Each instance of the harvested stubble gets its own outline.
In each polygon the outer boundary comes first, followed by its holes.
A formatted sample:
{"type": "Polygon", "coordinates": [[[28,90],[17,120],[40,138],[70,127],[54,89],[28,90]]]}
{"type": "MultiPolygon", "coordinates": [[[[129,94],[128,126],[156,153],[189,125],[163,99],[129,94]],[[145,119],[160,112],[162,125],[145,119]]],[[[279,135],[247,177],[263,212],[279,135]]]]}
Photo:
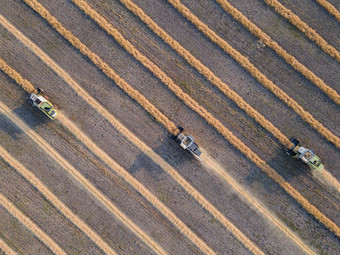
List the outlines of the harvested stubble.
{"type": "Polygon", "coordinates": [[[104,207],[121,222],[134,234],[141,240],[157,254],[167,254],[164,249],[149,236],[140,228],[133,222],[117,207],[113,204],[109,198],[108,198],[90,182],[78,171],[64,158],[50,145],[40,136],[33,130],[29,127],[5,105],[0,101],[0,112],[10,120],[29,137],[48,155],[55,161],[71,176],[93,197],[99,201],[102,205],[104,207]]]}
{"type": "Polygon", "coordinates": [[[340,12],[331,4],[327,1],[325,0],[316,0],[317,3],[323,7],[332,15],[338,20],[339,23],[340,21],[340,12]]]}
{"type": "Polygon", "coordinates": [[[202,117],[211,125],[233,145],[274,180],[304,208],[317,219],[337,235],[340,237],[340,228],[335,224],[315,207],[308,202],[304,197],[287,182],[273,169],[268,165],[253,152],[218,120],[211,115],[206,109],[201,106],[194,100],[180,89],[178,85],[175,84],[173,80],[166,75],[161,69],[141,53],[129,42],[109,23],[95,11],[84,1],[71,0],[74,2],[100,26],[109,34],[113,36],[117,41],[123,47],[147,68],[157,77],[172,90],[174,94],[178,96],[183,102],[202,117]]]}
{"type": "Polygon", "coordinates": [[[311,28],[304,22],[295,14],[290,10],[281,4],[279,1],[275,0],[264,0],[267,4],[275,9],[275,11],[285,18],[292,24],[302,32],[310,39],[316,43],[323,51],[338,61],[340,61],[340,52],[338,51],[332,46],[325,41],[315,30],[311,28]]]}
{"type": "MultiPolygon", "coordinates": [[[[69,120],[64,116],[60,114],[59,121],[67,128],[81,141],[95,154],[116,172],[129,184],[139,192],[144,197],[168,219],[181,233],[205,253],[208,254],[214,254],[211,248],[183,223],[180,219],[155,196],[123,168],[96,145],[79,129],[69,120]]],[[[72,87],[78,87],[80,90],[80,86],[76,84],[69,75],[58,66],[45,54],[41,55],[42,51],[39,51],[36,46],[31,43],[29,46],[35,49],[35,52],[40,53],[39,55],[43,57],[42,59],[48,63],[50,67],[55,69],[59,75],[61,75],[65,81],[72,84],[72,87]]],[[[10,67],[8,65],[8,69],[13,76],[18,78],[19,81],[23,80],[20,74],[10,67]]],[[[236,234],[246,239],[240,231],[230,223],[231,229],[235,230],[236,234]]],[[[170,120],[166,119],[168,123],[174,125],[170,120]]],[[[83,99],[89,99],[89,96],[88,96],[83,99]]],[[[27,37],[25,41],[27,42],[27,37]]]]}
{"type": "Polygon", "coordinates": [[[136,15],[156,34],[160,37],[178,53],[203,75],[213,84],[217,87],[227,96],[231,99],[242,109],[250,116],[256,120],[262,127],[266,129],[271,133],[285,146],[289,147],[291,144],[288,138],[284,135],[269,121],[246,102],[225,83],[218,77],[208,68],[204,65],[188,51],[162,29],[148,16],[136,5],[129,0],[120,0],[126,7],[136,15]]]}
{"type": "MultiPolygon", "coordinates": [[[[133,144],[139,148],[144,153],[157,164],[167,173],[206,210],[228,230],[244,242],[247,240],[239,230],[213,205],[181,176],[180,176],[176,170],[172,167],[148,146],[123,125],[106,109],[80,86],[79,84],[74,81],[70,75],[57,64],[45,53],[25,36],[8,22],[6,19],[0,16],[0,23],[29,49],[34,53],[59,76],[93,108],[106,119],[107,119],[112,126],[123,135],[133,144]]],[[[289,235],[294,241],[298,239],[298,237],[289,235]]],[[[252,197],[248,202],[251,204],[255,198],[252,197]]],[[[289,228],[285,230],[282,226],[284,233],[289,232],[289,228]]]]}
{"type": "Polygon", "coordinates": [[[167,118],[156,108],[141,94],[136,90],[134,89],[122,79],[120,77],[114,70],[109,67],[108,64],[101,60],[99,56],[93,52],[69,31],[63,27],[61,23],[46,10],[41,4],[34,0],[24,0],[24,2],[32,8],[38,13],[55,29],[76,48],[83,54],[88,57],[91,61],[111,79],[126,93],[133,99],[136,101],[146,110],[153,116],[157,119],[156,120],[166,127],[170,133],[177,134],[179,131],[177,127],[172,123],[167,121],[167,118]]]}
{"type": "Polygon", "coordinates": [[[231,5],[228,1],[224,0],[216,0],[226,12],[233,16],[233,18],[239,22],[245,27],[254,35],[263,41],[267,46],[271,48],[289,64],[296,70],[300,72],[304,76],[319,88],[329,97],[336,103],[340,106],[340,95],[332,88],[327,85],[323,80],[318,77],[311,71],[298,61],[294,56],[290,54],[286,51],[275,41],[271,38],[253,23],[248,19],[239,11],[231,5]]]}
{"type": "Polygon", "coordinates": [[[3,208],[4,208],[32,233],[47,247],[55,254],[60,255],[67,255],[67,253],[55,242],[28,217],[25,215],[10,201],[1,193],[0,194],[0,203],[3,208]]]}
{"type": "Polygon", "coordinates": [[[76,226],[87,235],[89,239],[93,241],[99,248],[107,254],[113,254],[111,255],[117,254],[97,233],[93,230],[81,219],[75,214],[59,199],[30,171],[27,168],[14,158],[0,145],[0,154],[3,159],[10,165],[20,174],[36,189],[49,201],[59,210],[62,215],[66,218],[73,224],[76,226]]]}
{"type": "Polygon", "coordinates": [[[337,148],[340,148],[340,138],[336,136],[332,133],[317,120],[308,112],[294,100],[290,96],[277,86],[263,74],[245,57],[233,48],[213,31],[205,24],[199,20],[199,18],[192,14],[189,9],[185,6],[178,0],[168,0],[169,3],[191,22],[204,34],[213,42],[223,49],[225,52],[233,58],[240,64],[255,78],[265,87],[277,96],[281,100],[285,103],[304,120],[312,127],[317,131],[329,141],[333,143],[337,148]]]}
{"type": "Polygon", "coordinates": [[[4,241],[1,237],[0,240],[0,249],[7,255],[17,255],[17,253],[4,241]]]}

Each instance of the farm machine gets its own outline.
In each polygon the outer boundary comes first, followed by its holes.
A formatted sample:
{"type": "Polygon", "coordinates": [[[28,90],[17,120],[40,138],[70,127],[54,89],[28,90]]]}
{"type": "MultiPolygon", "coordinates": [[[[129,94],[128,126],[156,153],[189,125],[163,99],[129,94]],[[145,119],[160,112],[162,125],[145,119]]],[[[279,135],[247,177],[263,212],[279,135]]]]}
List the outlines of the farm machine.
{"type": "Polygon", "coordinates": [[[32,93],[29,98],[33,106],[37,107],[39,109],[51,119],[53,120],[57,117],[58,113],[58,112],[55,106],[50,102],[46,96],[44,96],[44,92],[42,89],[38,88],[36,89],[38,93],[32,93]]]}
{"type": "Polygon", "coordinates": [[[321,172],[324,167],[324,166],[321,162],[319,157],[317,156],[313,150],[304,148],[304,147],[297,145],[301,142],[300,141],[296,139],[292,139],[291,141],[294,145],[290,148],[286,148],[284,149],[286,153],[294,158],[299,159],[304,163],[306,164],[314,170],[317,170],[321,172]]]}
{"type": "Polygon", "coordinates": [[[183,149],[188,151],[196,158],[201,161],[200,154],[201,156],[201,150],[200,152],[199,147],[194,141],[194,137],[190,136],[192,135],[187,135],[183,134],[184,129],[182,127],[178,127],[178,128],[180,131],[180,133],[176,136],[172,135],[171,138],[181,145],[180,146],[183,148],[183,149]]]}

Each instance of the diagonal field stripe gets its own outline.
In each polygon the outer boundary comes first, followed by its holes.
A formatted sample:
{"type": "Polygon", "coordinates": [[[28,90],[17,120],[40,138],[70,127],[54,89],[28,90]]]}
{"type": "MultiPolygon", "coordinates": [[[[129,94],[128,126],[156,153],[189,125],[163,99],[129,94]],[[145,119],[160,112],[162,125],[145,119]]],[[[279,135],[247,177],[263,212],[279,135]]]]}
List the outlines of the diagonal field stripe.
{"type": "Polygon", "coordinates": [[[13,216],[23,225],[30,231],[47,247],[55,254],[60,255],[67,255],[67,253],[43,231],[29,218],[25,215],[10,201],[1,193],[0,194],[0,205],[4,208],[13,216]]]}
{"type": "Polygon", "coordinates": [[[19,117],[12,113],[10,109],[1,102],[0,103],[0,112],[6,116],[9,119],[29,137],[37,144],[41,147],[42,150],[61,166],[63,167],[65,171],[69,174],[85,188],[88,192],[90,194],[103,204],[102,205],[129,229],[134,234],[139,238],[157,254],[167,254],[164,249],[149,236],[133,222],[121,211],[100,191],[79,172],[65,159],[51,146],[43,139],[33,130],[24,123],[19,117]]]}
{"type": "Polygon", "coordinates": [[[113,254],[111,255],[118,254],[104,241],[103,241],[101,237],[93,230],[82,220],[76,215],[57,197],[30,171],[27,168],[14,158],[0,145],[0,156],[19,173],[36,189],[49,201],[60,211],[63,216],[67,218],[70,222],[76,226],[85,233],[88,237],[90,239],[101,249],[107,254],[113,254]]]}
{"type": "Polygon", "coordinates": [[[4,241],[1,237],[0,240],[0,249],[7,255],[17,255],[17,253],[4,241]]]}

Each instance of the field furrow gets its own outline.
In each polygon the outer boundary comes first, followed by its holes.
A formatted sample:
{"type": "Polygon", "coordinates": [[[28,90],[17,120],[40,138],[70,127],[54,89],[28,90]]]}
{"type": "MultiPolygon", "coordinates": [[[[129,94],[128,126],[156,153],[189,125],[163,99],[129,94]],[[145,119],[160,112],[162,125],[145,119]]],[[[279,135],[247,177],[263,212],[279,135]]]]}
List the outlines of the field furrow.
{"type": "Polygon", "coordinates": [[[18,254],[1,238],[0,239],[0,249],[6,254],[10,255],[14,255],[18,254]]]}
{"type": "Polygon", "coordinates": [[[329,141],[334,144],[338,148],[340,148],[340,138],[336,136],[330,131],[325,127],[308,112],[286,93],[281,89],[277,86],[262,73],[245,57],[233,48],[206,25],[198,19],[195,15],[191,13],[189,9],[182,4],[179,0],[168,0],[171,5],[176,9],[191,22],[204,34],[211,40],[223,49],[226,53],[232,57],[240,64],[255,78],[264,86],[272,92],[292,109],[304,120],[309,124],[329,141]]]}
{"type": "Polygon", "coordinates": [[[231,5],[228,1],[224,0],[216,0],[226,12],[233,16],[233,18],[239,22],[249,30],[252,34],[256,36],[264,42],[267,46],[271,48],[280,56],[290,65],[296,70],[318,87],[329,97],[336,103],[340,106],[340,96],[337,91],[332,88],[326,84],[323,80],[318,77],[311,71],[298,61],[294,56],[290,54],[285,50],[275,41],[271,38],[253,23],[248,19],[239,11],[231,5]]]}
{"type": "Polygon", "coordinates": [[[267,4],[275,9],[275,11],[285,18],[302,32],[311,40],[315,42],[323,51],[338,61],[340,61],[340,52],[338,51],[332,46],[325,41],[315,30],[311,28],[304,22],[295,14],[290,10],[284,6],[277,0],[264,0],[267,4]]]}
{"type": "MultiPolygon", "coordinates": [[[[340,236],[340,228],[335,224],[315,207],[312,205],[274,170],[261,159],[242,142],[229,131],[220,121],[215,118],[194,100],[180,89],[168,76],[153,63],[139,52],[132,44],[125,40],[121,34],[115,29],[103,18],[89,6],[85,2],[81,1],[81,8],[106,31],[111,35],[129,52],[165,84],[187,105],[193,110],[195,111],[211,125],[215,127],[225,138],[272,178],[289,194],[302,205],[305,209],[337,235],[340,236]]],[[[339,140],[339,147],[340,145],[340,138],[339,140]]]]}
{"type": "Polygon", "coordinates": [[[120,221],[128,228],[146,244],[158,254],[168,254],[158,244],[141,229],[133,222],[121,211],[101,192],[71,165],[53,148],[43,139],[35,132],[23,122],[20,118],[13,114],[9,108],[2,103],[0,103],[0,112],[6,116],[9,119],[19,128],[24,132],[35,142],[76,180],[94,197],[101,202],[104,207],[108,210],[120,221]]]}
{"type": "Polygon", "coordinates": [[[18,172],[36,189],[43,194],[43,196],[51,202],[71,223],[75,225],[81,230],[101,249],[107,254],[117,254],[102,238],[83,221],[76,215],[59,199],[30,171],[14,158],[0,145],[0,153],[2,158],[9,164],[18,172]]]}
{"type": "Polygon", "coordinates": [[[58,255],[67,255],[67,253],[54,241],[34,223],[31,219],[26,216],[10,201],[2,194],[0,194],[0,202],[1,206],[7,210],[14,217],[29,230],[44,244],[54,253],[58,255]]]}

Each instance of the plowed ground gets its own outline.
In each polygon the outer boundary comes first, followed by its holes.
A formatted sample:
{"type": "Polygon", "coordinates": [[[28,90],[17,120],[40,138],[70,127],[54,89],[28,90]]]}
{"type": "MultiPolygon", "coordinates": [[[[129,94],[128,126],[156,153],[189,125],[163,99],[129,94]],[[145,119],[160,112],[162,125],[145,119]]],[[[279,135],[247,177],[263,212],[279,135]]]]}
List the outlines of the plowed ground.
{"type": "MultiPolygon", "coordinates": [[[[104,106],[122,123],[169,163],[194,187],[266,254],[304,254],[296,245],[237,196],[230,187],[188,154],[183,152],[168,136],[168,131],[84,56],[67,42],[35,12],[20,0],[6,1],[2,0],[0,13],[70,74],[72,78],[104,106]]],[[[340,240],[310,215],[280,187],[181,101],[164,85],[70,1],[56,1],[40,0],[41,4],[78,38],[113,68],[125,81],[142,94],[169,119],[189,131],[201,146],[239,182],[317,253],[336,254],[340,249],[340,240]]],[[[154,194],[218,254],[250,254],[248,250],[159,167],[128,141],[82,99],[60,78],[4,28],[0,26],[0,57],[34,85],[43,88],[48,95],[70,119],[100,147],[154,194]]],[[[307,167],[285,155],[279,142],[194,69],[118,1],[90,1],[86,1],[110,22],[139,50],[155,63],[187,93],[217,118],[252,150],[280,174],[311,203],[336,224],[340,226],[340,198],[335,192],[314,178],[307,167]]],[[[200,250],[187,239],[152,205],[112,171],[57,121],[52,122],[36,109],[32,109],[26,101],[27,94],[4,73],[0,72],[0,99],[53,147],[134,222],[170,254],[201,254],[200,250]]],[[[207,38],[165,1],[134,0],[156,23],[210,69],[246,101],[289,137],[294,136],[316,151],[334,177],[340,180],[340,151],[319,134],[240,66],[207,38]]],[[[45,185],[119,254],[149,254],[153,251],[94,199],[55,162],[9,120],[0,114],[0,143],[8,152],[36,175],[45,185]]],[[[271,50],[264,46],[246,29],[223,10],[215,1],[205,0],[198,1],[182,0],[183,4],[220,36],[248,58],[264,74],[309,112],[335,135],[340,136],[340,108],[318,88],[288,65],[271,50]]],[[[69,254],[101,254],[101,250],[51,205],[32,186],[4,161],[0,160],[0,191],[69,254]]],[[[261,1],[234,1],[228,1],[313,72],[339,93],[340,68],[338,63],[261,1]]],[[[290,1],[281,1],[312,27],[339,51],[339,25],[332,16],[311,1],[290,1]],[[327,34],[321,27],[321,23],[327,25],[327,34]]],[[[15,252],[29,254],[50,254],[49,250],[4,209],[0,208],[1,223],[0,236],[15,252]]]]}

